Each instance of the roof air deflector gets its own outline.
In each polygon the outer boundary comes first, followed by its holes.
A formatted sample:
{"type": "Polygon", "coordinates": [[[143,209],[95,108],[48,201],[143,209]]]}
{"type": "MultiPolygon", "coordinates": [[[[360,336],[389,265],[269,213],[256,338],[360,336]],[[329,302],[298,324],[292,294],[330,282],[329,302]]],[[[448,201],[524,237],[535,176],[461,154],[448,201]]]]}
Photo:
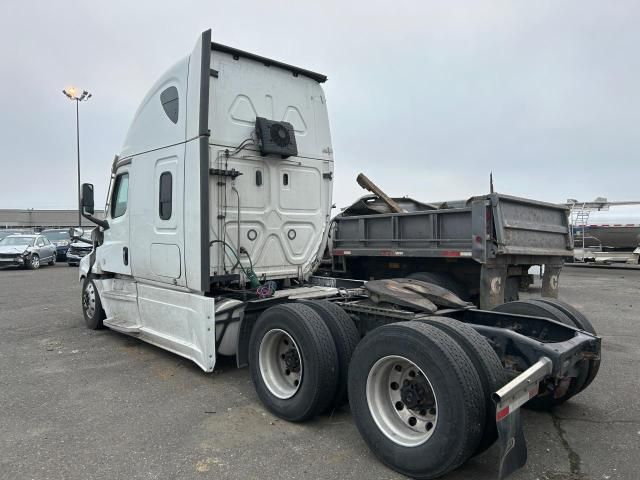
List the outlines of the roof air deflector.
{"type": "Polygon", "coordinates": [[[212,50],[230,54],[238,57],[242,57],[254,60],[262,63],[267,66],[273,66],[291,71],[295,76],[302,75],[312,79],[320,83],[326,82],[327,78],[325,75],[307,70],[287,64],[238,49],[217,43],[212,42],[211,47],[212,50]]]}

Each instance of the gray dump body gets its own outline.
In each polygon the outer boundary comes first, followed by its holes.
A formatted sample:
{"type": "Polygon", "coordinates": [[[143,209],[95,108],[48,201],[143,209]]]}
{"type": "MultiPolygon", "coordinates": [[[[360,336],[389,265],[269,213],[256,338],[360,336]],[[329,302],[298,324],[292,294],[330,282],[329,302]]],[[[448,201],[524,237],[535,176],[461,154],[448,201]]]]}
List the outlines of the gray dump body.
{"type": "Polygon", "coordinates": [[[333,270],[368,278],[400,276],[422,271],[433,271],[448,274],[464,285],[470,296],[478,295],[483,308],[504,302],[507,291],[507,299],[530,278],[527,273],[530,265],[547,265],[543,295],[557,296],[557,279],[564,257],[572,256],[572,245],[567,208],[559,205],[493,193],[480,197],[475,197],[466,202],[455,202],[447,208],[414,202],[418,207],[413,211],[398,213],[349,214],[349,209],[335,218],[332,239],[333,270]],[[503,280],[497,292],[492,292],[483,287],[483,282],[490,282],[493,277],[503,280]]]}

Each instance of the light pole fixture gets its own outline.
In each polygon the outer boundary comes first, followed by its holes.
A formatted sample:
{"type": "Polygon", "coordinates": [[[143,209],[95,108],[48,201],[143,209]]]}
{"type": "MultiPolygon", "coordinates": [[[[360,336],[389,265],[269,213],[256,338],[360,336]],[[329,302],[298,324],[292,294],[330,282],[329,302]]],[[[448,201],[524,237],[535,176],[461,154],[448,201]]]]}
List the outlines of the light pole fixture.
{"type": "Polygon", "coordinates": [[[76,103],[76,129],[77,151],[77,177],[78,199],[78,226],[81,227],[81,213],[82,211],[81,202],[80,155],[79,134],[79,102],[89,100],[93,95],[86,90],[82,90],[81,94],[78,89],[74,87],[70,87],[62,90],[65,96],[76,103]]]}

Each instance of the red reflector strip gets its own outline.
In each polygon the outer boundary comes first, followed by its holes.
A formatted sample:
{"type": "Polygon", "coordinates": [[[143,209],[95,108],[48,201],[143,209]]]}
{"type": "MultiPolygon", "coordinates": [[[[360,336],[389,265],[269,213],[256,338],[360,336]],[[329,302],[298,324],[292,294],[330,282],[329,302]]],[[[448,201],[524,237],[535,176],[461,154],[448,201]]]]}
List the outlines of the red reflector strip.
{"type": "Polygon", "coordinates": [[[529,386],[525,390],[518,393],[508,401],[509,403],[503,407],[504,403],[505,402],[497,404],[496,421],[500,421],[509,415],[514,413],[523,405],[538,394],[539,390],[539,384],[536,383],[529,386]]]}
{"type": "Polygon", "coordinates": [[[443,251],[442,254],[442,256],[447,257],[458,257],[462,254],[461,253],[460,251],[443,251]]]}
{"type": "Polygon", "coordinates": [[[500,410],[496,413],[496,421],[498,422],[505,418],[505,417],[509,415],[510,411],[508,404],[507,406],[500,410]]]}

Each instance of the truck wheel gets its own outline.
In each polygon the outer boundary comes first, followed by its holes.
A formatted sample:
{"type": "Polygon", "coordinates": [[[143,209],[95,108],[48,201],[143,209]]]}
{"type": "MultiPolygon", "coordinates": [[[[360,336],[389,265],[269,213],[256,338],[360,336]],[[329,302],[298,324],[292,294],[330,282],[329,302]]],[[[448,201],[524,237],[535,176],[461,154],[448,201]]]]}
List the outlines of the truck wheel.
{"type": "Polygon", "coordinates": [[[518,301],[510,302],[499,305],[493,308],[493,311],[506,313],[542,317],[555,320],[567,325],[576,326],[568,316],[553,306],[541,303],[537,303],[532,300],[520,300],[518,301]]]}
{"type": "Polygon", "coordinates": [[[290,421],[303,421],[311,418],[326,410],[334,398],[338,381],[338,362],[336,349],[330,330],[320,316],[307,305],[292,303],[270,307],[261,314],[253,328],[249,343],[249,366],[253,382],[258,396],[267,409],[277,416],[290,421]]]}
{"type": "MultiPolygon", "coordinates": [[[[502,304],[496,307],[492,310],[499,312],[542,317],[554,320],[569,326],[580,328],[577,324],[572,321],[570,317],[554,306],[549,304],[532,300],[524,300],[502,304]]],[[[579,373],[577,377],[572,377],[565,393],[559,397],[554,397],[552,391],[545,392],[535,397],[526,403],[525,407],[535,410],[548,410],[567,401],[570,398],[580,392],[588,377],[589,371],[588,362],[583,361],[579,369],[579,373]]]]}
{"type": "Polygon", "coordinates": [[[89,329],[95,330],[103,328],[103,321],[106,316],[104,311],[101,305],[101,301],[96,287],[94,281],[88,277],[84,279],[82,294],[82,304],[83,314],[86,325],[89,329]]]}
{"type": "Polygon", "coordinates": [[[485,423],[485,402],[479,377],[469,357],[454,339],[439,329],[420,322],[410,321],[380,326],[364,337],[355,350],[349,371],[349,400],[355,423],[362,437],[376,456],[385,464],[404,475],[419,479],[432,479],[450,472],[466,461],[478,447],[485,423]]]}
{"type": "MultiPolygon", "coordinates": [[[[597,334],[595,329],[592,324],[584,314],[574,307],[566,302],[556,299],[544,297],[544,298],[535,299],[536,302],[550,305],[561,311],[570,318],[571,321],[579,328],[585,331],[593,334],[597,334]]],[[[582,391],[590,385],[597,375],[600,365],[600,360],[589,360],[589,371],[586,380],[579,391],[582,391]]]]}
{"type": "Polygon", "coordinates": [[[437,328],[452,337],[462,348],[472,362],[479,376],[486,405],[485,426],[480,442],[474,455],[478,455],[490,447],[498,437],[495,406],[490,396],[507,383],[509,379],[498,356],[484,336],[480,334],[470,326],[454,319],[435,316],[420,320],[437,328]]]}
{"type": "Polygon", "coordinates": [[[446,274],[434,272],[417,272],[406,276],[409,278],[434,284],[451,291],[463,300],[468,300],[469,296],[463,287],[455,280],[450,276],[446,274]]]}
{"type": "Polygon", "coordinates": [[[338,367],[338,384],[335,396],[332,402],[328,406],[327,411],[330,411],[346,403],[348,394],[347,395],[348,372],[350,362],[354,351],[360,339],[359,333],[352,319],[343,309],[329,301],[323,300],[318,300],[314,301],[299,301],[304,305],[306,305],[313,309],[322,319],[329,329],[333,338],[337,353],[338,367]]]}
{"type": "Polygon", "coordinates": [[[26,264],[28,269],[35,270],[39,268],[40,266],[40,259],[38,255],[34,253],[28,259],[26,264]]]}

